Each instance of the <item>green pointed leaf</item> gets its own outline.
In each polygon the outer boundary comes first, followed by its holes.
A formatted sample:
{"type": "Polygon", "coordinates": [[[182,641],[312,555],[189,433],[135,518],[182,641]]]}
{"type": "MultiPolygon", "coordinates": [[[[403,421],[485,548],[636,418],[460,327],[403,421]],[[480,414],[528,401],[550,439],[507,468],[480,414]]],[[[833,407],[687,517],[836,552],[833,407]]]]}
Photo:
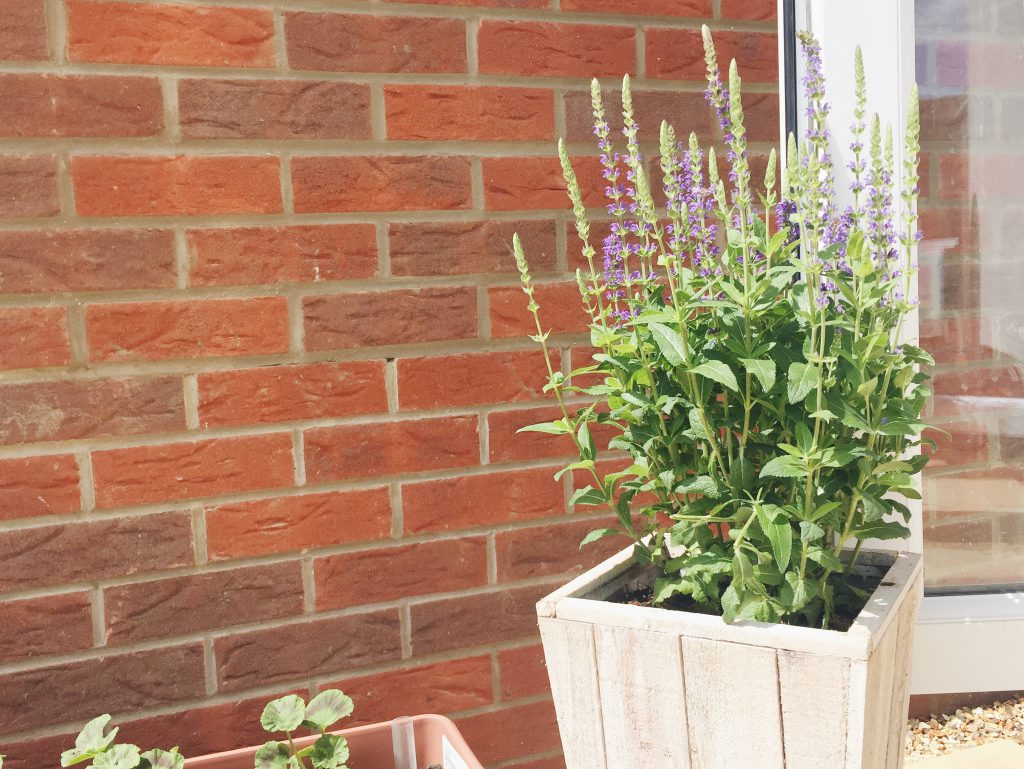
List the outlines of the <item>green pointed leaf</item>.
{"type": "Polygon", "coordinates": [[[707,475],[692,477],[678,486],[675,491],[678,493],[694,493],[702,495],[712,499],[717,499],[722,495],[723,490],[716,479],[707,475]]]}
{"type": "Polygon", "coordinates": [[[747,370],[756,377],[764,392],[768,392],[774,387],[776,380],[776,365],[774,361],[770,359],[740,359],[747,370]]]}
{"type": "Polygon", "coordinates": [[[775,477],[781,478],[798,477],[802,477],[807,475],[807,471],[802,462],[795,457],[786,455],[774,458],[764,465],[759,475],[760,478],[775,477]]]}
{"type": "Polygon", "coordinates": [[[61,756],[61,766],[66,767],[91,759],[112,744],[118,731],[116,727],[108,732],[104,731],[111,720],[110,714],[104,714],[93,719],[86,724],[76,738],[74,748],[63,752],[61,756]]]}
{"type": "Polygon", "coordinates": [[[291,756],[287,745],[276,741],[269,741],[259,748],[256,752],[254,758],[254,769],[289,769],[291,762],[291,756]]]}
{"type": "Polygon", "coordinates": [[[665,359],[674,367],[682,366],[688,357],[686,345],[680,334],[667,326],[657,323],[649,323],[649,329],[654,340],[665,359]]]}
{"type": "Polygon", "coordinates": [[[796,572],[787,572],[784,577],[784,583],[780,591],[780,598],[787,606],[790,612],[797,612],[803,608],[815,597],[817,592],[815,583],[808,579],[801,579],[796,572]]]}
{"type": "Polygon", "coordinates": [[[590,544],[604,537],[624,533],[615,529],[605,528],[590,531],[583,539],[580,544],[580,550],[586,545],[590,544]]]}
{"type": "Polygon", "coordinates": [[[323,735],[315,741],[312,751],[309,755],[314,769],[343,769],[349,756],[349,749],[345,738],[337,735],[323,735]]]}
{"type": "Polygon", "coordinates": [[[905,538],[910,536],[910,531],[907,527],[900,523],[895,521],[878,521],[871,523],[867,523],[856,529],[852,533],[857,539],[866,539],[871,538],[884,540],[905,538]]]}
{"type": "Polygon", "coordinates": [[[136,769],[140,760],[140,752],[137,746],[129,744],[116,744],[96,756],[92,765],[93,769],[136,769]]]}
{"type": "Polygon", "coordinates": [[[816,387],[818,379],[818,371],[816,367],[808,363],[794,362],[789,367],[787,378],[787,387],[788,403],[794,404],[801,401],[816,387]]]}
{"type": "Polygon", "coordinates": [[[564,419],[551,422],[539,423],[525,426],[518,429],[516,433],[527,432],[536,432],[555,435],[572,435],[572,430],[566,423],[564,419]]]}
{"type": "Polygon", "coordinates": [[[792,551],[792,530],[787,517],[778,506],[756,504],[755,509],[758,516],[758,522],[770,542],[777,566],[781,572],[785,572],[789,565],[792,551]]]}
{"type": "Polygon", "coordinates": [[[712,380],[734,391],[739,392],[739,387],[735,375],[728,365],[720,361],[712,360],[701,364],[691,369],[690,372],[712,380]]]}
{"type": "Polygon", "coordinates": [[[147,751],[141,754],[141,758],[149,762],[151,769],[184,769],[185,758],[180,753],[177,748],[173,748],[168,751],[160,749],[155,749],[147,751]]]}
{"type": "Polygon", "coordinates": [[[353,712],[354,706],[351,698],[336,689],[328,689],[315,696],[306,707],[304,721],[311,728],[325,730],[342,718],[346,717],[353,712]]]}
{"type": "Polygon", "coordinates": [[[575,490],[569,501],[570,506],[581,505],[587,505],[594,506],[606,504],[608,501],[603,494],[592,486],[588,486],[575,490]]]}
{"type": "Polygon", "coordinates": [[[262,713],[260,721],[264,729],[269,732],[291,732],[298,728],[304,719],[306,706],[303,700],[296,695],[289,695],[269,702],[262,713]]]}

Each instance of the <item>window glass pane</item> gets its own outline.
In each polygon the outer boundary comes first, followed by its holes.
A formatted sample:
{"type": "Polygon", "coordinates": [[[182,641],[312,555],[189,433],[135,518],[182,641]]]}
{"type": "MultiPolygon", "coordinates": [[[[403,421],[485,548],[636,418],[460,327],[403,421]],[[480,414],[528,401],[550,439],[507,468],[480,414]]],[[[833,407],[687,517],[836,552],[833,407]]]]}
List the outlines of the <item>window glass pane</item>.
{"type": "Polygon", "coordinates": [[[922,97],[922,228],[926,236],[920,247],[921,338],[937,360],[930,418],[952,437],[933,436],[940,448],[925,474],[925,546],[929,588],[1020,585],[1024,580],[1024,199],[1024,4],[1019,0],[916,0],[917,75],[922,97]]]}

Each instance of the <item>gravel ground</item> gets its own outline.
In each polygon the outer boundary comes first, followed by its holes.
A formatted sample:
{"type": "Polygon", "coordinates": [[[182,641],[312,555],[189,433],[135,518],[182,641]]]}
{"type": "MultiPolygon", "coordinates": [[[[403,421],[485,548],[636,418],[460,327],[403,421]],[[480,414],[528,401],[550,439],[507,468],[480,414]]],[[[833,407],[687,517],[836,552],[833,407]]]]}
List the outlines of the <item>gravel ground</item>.
{"type": "Polygon", "coordinates": [[[1002,739],[1014,740],[1024,745],[1024,696],[1020,699],[998,702],[986,707],[962,708],[949,715],[943,715],[927,720],[910,719],[907,740],[907,763],[1002,739]]]}

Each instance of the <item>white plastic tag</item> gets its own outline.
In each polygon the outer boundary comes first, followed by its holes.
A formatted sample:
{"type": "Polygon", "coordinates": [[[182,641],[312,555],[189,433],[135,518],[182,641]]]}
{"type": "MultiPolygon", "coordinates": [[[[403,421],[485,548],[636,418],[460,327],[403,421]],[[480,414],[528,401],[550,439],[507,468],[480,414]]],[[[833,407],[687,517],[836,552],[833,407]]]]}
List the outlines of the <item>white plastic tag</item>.
{"type": "Polygon", "coordinates": [[[446,736],[442,736],[442,747],[443,769],[469,769],[468,765],[462,757],[458,753],[446,736]]]}

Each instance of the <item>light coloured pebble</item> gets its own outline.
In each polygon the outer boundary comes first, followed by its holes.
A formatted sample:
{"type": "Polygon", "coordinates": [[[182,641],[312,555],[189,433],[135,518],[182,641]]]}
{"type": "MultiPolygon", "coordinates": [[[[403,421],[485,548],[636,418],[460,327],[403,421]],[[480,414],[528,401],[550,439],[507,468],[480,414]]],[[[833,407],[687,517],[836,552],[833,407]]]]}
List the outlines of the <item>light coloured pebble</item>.
{"type": "Polygon", "coordinates": [[[979,745],[995,740],[1010,739],[1024,744],[1024,697],[1016,700],[997,702],[987,707],[964,708],[958,709],[953,714],[937,716],[933,714],[929,720],[911,719],[908,724],[906,751],[908,765],[918,759],[940,755],[960,749],[979,745]]]}

